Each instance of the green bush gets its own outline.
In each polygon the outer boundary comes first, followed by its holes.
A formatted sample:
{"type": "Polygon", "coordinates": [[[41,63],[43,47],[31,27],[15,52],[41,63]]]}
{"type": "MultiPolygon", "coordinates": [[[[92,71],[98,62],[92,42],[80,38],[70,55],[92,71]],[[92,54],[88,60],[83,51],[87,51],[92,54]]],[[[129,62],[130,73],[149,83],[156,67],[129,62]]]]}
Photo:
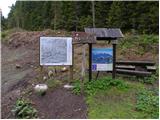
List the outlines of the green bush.
{"type": "Polygon", "coordinates": [[[153,46],[158,45],[159,40],[159,36],[157,35],[127,35],[119,42],[118,47],[122,54],[124,54],[130,50],[134,53],[137,54],[142,55],[146,52],[150,52],[149,51],[151,52],[156,51],[156,48],[153,46]]]}
{"type": "Polygon", "coordinates": [[[152,118],[158,118],[159,116],[159,97],[157,93],[157,92],[149,90],[144,90],[140,92],[137,94],[137,97],[136,110],[141,111],[144,113],[146,113],[146,117],[148,117],[148,116],[152,118]]]}
{"type": "Polygon", "coordinates": [[[6,33],[2,32],[1,36],[2,34],[2,38],[5,38],[6,37],[6,33]]]}
{"type": "Polygon", "coordinates": [[[74,82],[74,84],[73,93],[77,95],[80,95],[81,91],[81,86],[80,82],[82,82],[78,80],[74,82]]]}
{"type": "Polygon", "coordinates": [[[18,99],[16,102],[16,103],[13,109],[12,110],[12,111],[14,114],[16,118],[21,118],[26,119],[37,118],[37,110],[30,105],[32,104],[28,101],[23,99],[18,99]]]}
{"type": "Polygon", "coordinates": [[[151,75],[152,76],[140,78],[138,80],[144,83],[152,84],[156,81],[159,80],[159,71],[157,67],[156,73],[151,75]]]}
{"type": "MultiPolygon", "coordinates": [[[[105,78],[97,80],[93,80],[89,82],[85,82],[84,84],[84,88],[82,89],[84,89],[84,93],[88,95],[95,95],[97,91],[104,90],[106,90],[112,87],[116,87],[120,89],[124,89],[123,90],[127,88],[128,88],[127,84],[126,84],[121,80],[116,79],[114,80],[110,77],[105,77],[105,78]]],[[[78,94],[80,94],[81,90],[81,88],[80,81],[79,81],[75,83],[74,86],[73,93],[78,94]]]]}

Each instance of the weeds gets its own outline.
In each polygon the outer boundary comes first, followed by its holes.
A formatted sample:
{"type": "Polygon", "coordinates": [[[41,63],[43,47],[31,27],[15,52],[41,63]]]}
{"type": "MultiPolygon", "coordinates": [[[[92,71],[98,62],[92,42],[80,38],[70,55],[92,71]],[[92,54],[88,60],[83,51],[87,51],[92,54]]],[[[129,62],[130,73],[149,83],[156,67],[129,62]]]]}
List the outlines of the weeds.
{"type": "MultiPolygon", "coordinates": [[[[84,93],[88,95],[95,95],[96,93],[97,92],[101,90],[106,90],[112,87],[116,87],[120,89],[124,89],[123,90],[127,88],[128,88],[127,84],[126,84],[121,80],[117,80],[119,79],[113,80],[113,79],[109,77],[105,77],[105,78],[97,80],[93,80],[90,82],[85,82],[83,88],[84,86],[83,90],[84,88],[84,93]]],[[[81,87],[80,81],[78,81],[74,83],[73,93],[77,94],[78,96],[80,93],[82,88],[81,87]]]]}
{"type": "Polygon", "coordinates": [[[155,50],[156,52],[156,48],[152,46],[159,44],[158,43],[159,39],[157,38],[160,38],[156,35],[138,35],[136,36],[132,35],[128,35],[130,36],[125,36],[125,38],[121,41],[120,41],[119,45],[118,45],[121,52],[121,54],[125,54],[128,51],[133,51],[134,54],[138,55],[142,55],[146,52],[153,52],[153,54],[155,50]]]}
{"type": "Polygon", "coordinates": [[[159,79],[159,71],[157,67],[156,73],[151,75],[152,76],[141,78],[137,79],[143,83],[153,84],[153,83],[159,79]]]}
{"type": "Polygon", "coordinates": [[[14,114],[16,118],[21,118],[26,119],[37,118],[37,110],[30,105],[32,104],[28,101],[23,99],[18,99],[16,102],[16,103],[13,109],[12,110],[12,111],[14,114]]]}
{"type": "Polygon", "coordinates": [[[81,91],[81,83],[80,82],[82,81],[77,80],[74,84],[73,93],[77,95],[80,95],[81,91]]]}
{"type": "Polygon", "coordinates": [[[152,118],[158,118],[159,116],[159,95],[158,97],[157,92],[149,90],[144,90],[140,92],[139,92],[137,96],[137,101],[136,108],[137,110],[142,112],[146,114],[146,116],[148,116],[152,118]]]}

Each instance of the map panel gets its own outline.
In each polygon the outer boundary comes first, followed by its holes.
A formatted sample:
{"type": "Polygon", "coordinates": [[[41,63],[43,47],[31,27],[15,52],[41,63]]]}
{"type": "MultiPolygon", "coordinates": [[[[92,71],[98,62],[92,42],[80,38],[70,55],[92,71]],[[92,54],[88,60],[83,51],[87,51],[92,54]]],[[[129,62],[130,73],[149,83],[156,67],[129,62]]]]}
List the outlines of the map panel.
{"type": "Polygon", "coordinates": [[[66,37],[40,37],[40,65],[71,65],[72,63],[72,38],[66,37]]]}

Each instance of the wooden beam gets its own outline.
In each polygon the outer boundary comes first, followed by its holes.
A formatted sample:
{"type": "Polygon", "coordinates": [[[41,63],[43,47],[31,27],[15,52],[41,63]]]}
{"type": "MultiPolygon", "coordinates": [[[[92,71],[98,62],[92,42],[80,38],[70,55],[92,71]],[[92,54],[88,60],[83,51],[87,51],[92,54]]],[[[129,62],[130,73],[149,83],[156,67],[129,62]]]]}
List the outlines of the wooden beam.
{"type": "Polygon", "coordinates": [[[121,65],[116,65],[116,69],[124,69],[131,70],[135,70],[135,66],[131,66],[121,65]]]}
{"type": "Polygon", "coordinates": [[[147,70],[151,72],[156,72],[156,67],[154,66],[147,66],[147,70]]]}
{"type": "Polygon", "coordinates": [[[70,75],[70,80],[68,81],[73,81],[73,76],[74,72],[73,74],[73,69],[74,65],[73,67],[74,63],[74,45],[72,45],[72,65],[70,65],[70,73],[69,77],[70,75]]]}
{"type": "Polygon", "coordinates": [[[150,76],[151,74],[151,72],[142,71],[128,70],[116,69],[116,72],[119,74],[125,74],[130,75],[143,76],[150,76]]]}
{"type": "Polygon", "coordinates": [[[116,61],[116,64],[119,65],[128,65],[141,66],[151,65],[155,65],[155,63],[151,61],[116,61]]]}
{"type": "Polygon", "coordinates": [[[112,44],[113,48],[113,65],[112,78],[115,79],[116,73],[116,66],[115,68],[116,62],[116,44],[112,44]]]}

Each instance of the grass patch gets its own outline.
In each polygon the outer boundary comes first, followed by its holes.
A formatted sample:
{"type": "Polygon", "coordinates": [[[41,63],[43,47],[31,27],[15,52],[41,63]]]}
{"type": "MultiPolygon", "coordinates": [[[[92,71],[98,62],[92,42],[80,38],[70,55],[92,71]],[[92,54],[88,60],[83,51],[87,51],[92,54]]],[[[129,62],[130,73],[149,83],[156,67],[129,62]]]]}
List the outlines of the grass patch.
{"type": "Polygon", "coordinates": [[[143,83],[154,84],[155,82],[155,81],[159,80],[159,69],[157,67],[156,73],[151,75],[152,76],[140,78],[138,80],[143,83]]]}
{"type": "Polygon", "coordinates": [[[84,82],[84,84],[81,84],[81,82],[77,80],[74,84],[75,87],[73,89],[73,93],[77,94],[78,96],[83,89],[83,91],[84,93],[88,95],[95,95],[98,91],[110,89],[112,87],[116,87],[120,89],[123,89],[124,90],[128,88],[128,85],[123,82],[123,81],[118,79],[114,80],[110,77],[106,77],[98,80],[93,80],[89,82],[84,82]]]}
{"type": "Polygon", "coordinates": [[[88,114],[89,118],[94,119],[113,119],[113,118],[116,119],[120,118],[123,119],[127,119],[133,118],[131,119],[137,118],[141,118],[143,117],[141,113],[136,111],[135,112],[134,105],[134,98],[135,96],[134,91],[129,90],[127,91],[121,91],[117,88],[113,88],[109,90],[99,93],[98,93],[94,96],[87,97],[86,101],[89,106],[89,112],[88,114]]]}
{"type": "Polygon", "coordinates": [[[158,90],[153,90],[155,91],[151,90],[146,90],[146,89],[142,91],[140,91],[137,95],[137,100],[136,109],[144,114],[145,114],[145,118],[151,118],[158,119],[159,117],[159,101],[158,90]]]}
{"type": "Polygon", "coordinates": [[[133,52],[133,54],[140,55],[142,55],[147,52],[156,53],[155,50],[156,52],[158,48],[154,47],[157,45],[158,45],[159,40],[159,36],[157,35],[147,35],[143,34],[145,35],[125,35],[125,39],[124,37],[123,40],[120,41],[118,45],[118,51],[120,51],[120,54],[124,54],[123,55],[127,53],[127,51],[133,52]]]}
{"type": "Polygon", "coordinates": [[[118,118],[125,119],[134,119],[143,118],[147,117],[141,112],[136,110],[135,106],[136,104],[136,93],[140,91],[144,88],[144,85],[140,83],[135,83],[127,82],[128,87],[129,86],[127,90],[120,89],[117,87],[113,87],[109,89],[104,91],[98,92],[94,95],[90,96],[86,96],[86,101],[89,107],[88,117],[92,119],[113,119],[111,118],[118,119],[118,118]]]}
{"type": "Polygon", "coordinates": [[[158,104],[157,98],[152,98],[148,101],[147,102],[148,99],[145,101],[138,102],[139,100],[137,96],[138,94],[139,93],[145,89],[145,85],[143,83],[137,82],[125,81],[119,78],[114,80],[110,77],[106,77],[98,80],[94,80],[90,82],[84,82],[84,83],[83,87],[80,82],[81,81],[77,81],[73,84],[75,84],[75,88],[73,90],[74,93],[79,94],[81,93],[81,89],[82,89],[85,95],[86,102],[88,106],[88,118],[93,119],[136,119],[153,118],[157,118],[158,110],[157,112],[157,107],[153,109],[152,105],[156,104],[157,106],[158,104]],[[146,105],[147,103],[148,102],[150,103],[150,101],[154,104],[146,105]],[[140,102],[139,109],[137,109],[137,106],[140,102]],[[144,105],[145,106],[146,112],[143,109],[144,105]],[[153,103],[153,102],[155,99],[156,103],[153,103]],[[141,106],[142,107],[142,111],[141,108],[141,106]]]}

